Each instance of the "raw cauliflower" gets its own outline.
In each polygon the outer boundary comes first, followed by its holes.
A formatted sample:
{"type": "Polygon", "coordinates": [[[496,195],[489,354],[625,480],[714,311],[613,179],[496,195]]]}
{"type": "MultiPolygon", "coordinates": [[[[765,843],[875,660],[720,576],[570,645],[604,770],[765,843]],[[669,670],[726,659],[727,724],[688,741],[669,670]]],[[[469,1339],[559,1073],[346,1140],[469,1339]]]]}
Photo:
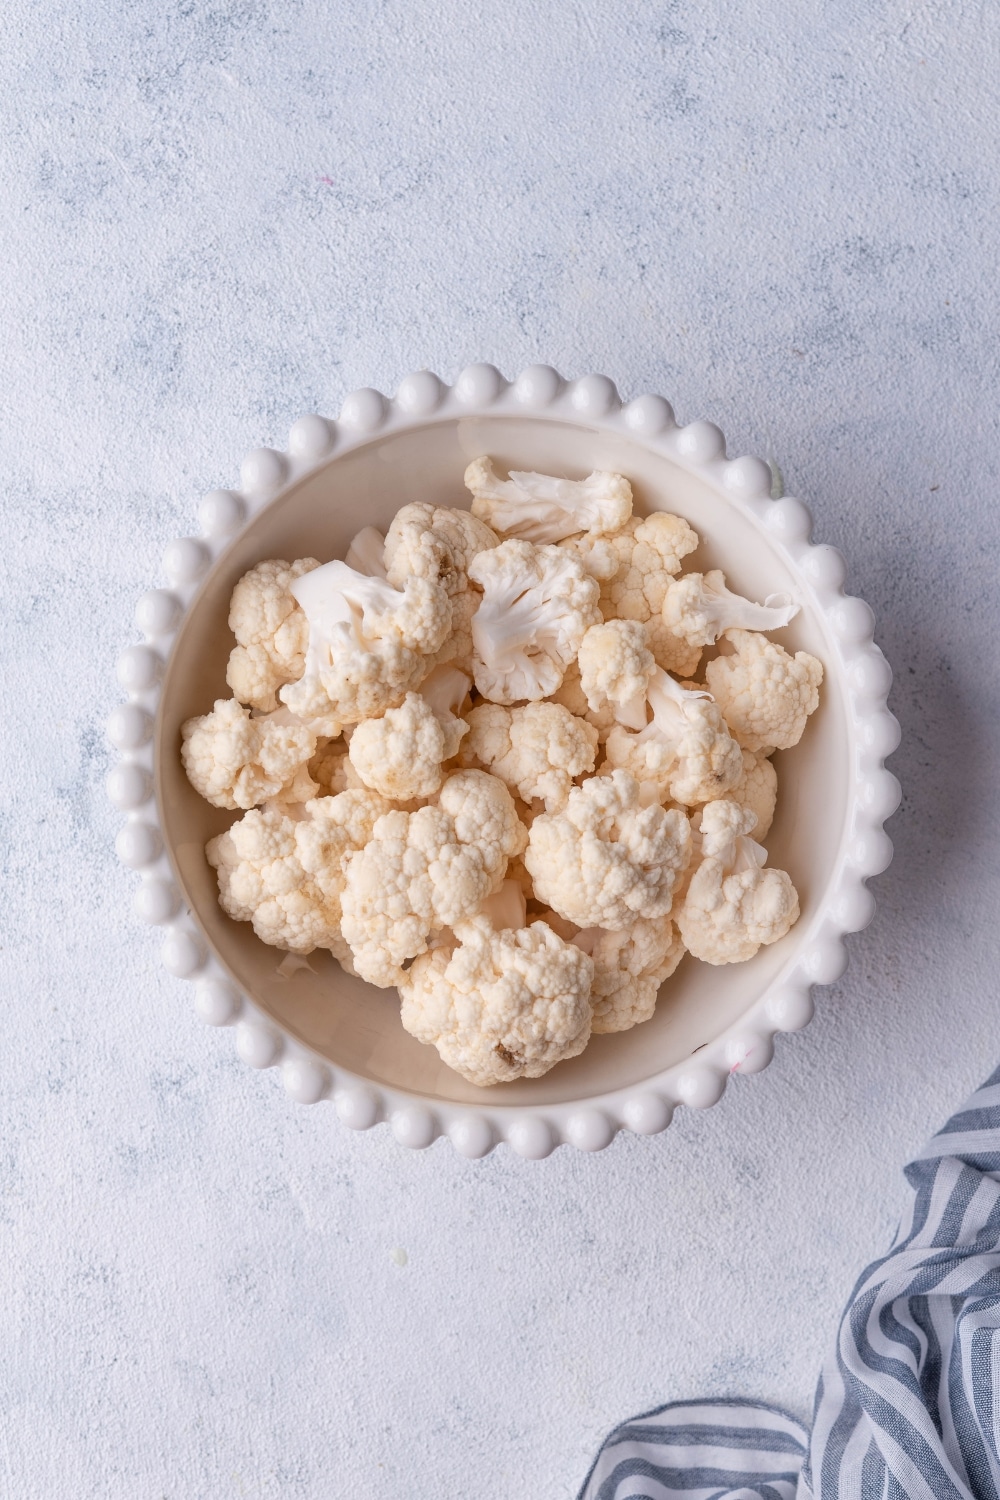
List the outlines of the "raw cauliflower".
{"type": "Polygon", "coordinates": [[[475,912],[481,902],[501,886],[509,858],[522,852],[528,835],[516,816],[513,800],[503,782],[483,771],[468,770],[455,773],[443,783],[436,803],[412,812],[394,810],[379,819],[365,847],[349,857],[343,902],[342,934],[352,950],[358,974],[383,988],[401,983],[404,964],[427,949],[431,934],[475,912]]]}
{"type": "Polygon", "coordinates": [[[227,682],[238,700],[262,711],[273,711],[277,706],[277,689],[302,677],[308,641],[308,622],[290,588],[295,580],[320,566],[315,558],[302,558],[290,564],[282,559],[266,560],[256,565],[239,580],[232,595],[228,622],[237,640],[227,665],[227,682]]]}
{"type": "Polygon", "coordinates": [[[432,579],[410,578],[401,592],[385,581],[358,573],[337,560],[307,574],[291,586],[309,622],[309,642],[302,680],[281,689],[281,699],[295,714],[327,735],[336,736],[344,726],[378,716],[399,704],[433,667],[435,655],[451,628],[451,604],[445,588],[432,579]]]}
{"type": "Polygon", "coordinates": [[[351,960],[340,930],[345,855],[366,845],[378,818],[389,809],[386,801],[364,789],[313,799],[294,818],[275,806],[250,811],[224,833],[209,841],[206,850],[208,861],[218,872],[220,904],[232,919],[251,922],[258,937],[267,944],[305,954],[318,947],[329,949],[339,960],[351,960]]]}
{"type": "Polygon", "coordinates": [[[192,718],[183,723],[181,757],[188,778],[197,792],[215,807],[248,810],[267,800],[303,802],[316,795],[318,787],[306,768],[316,749],[316,735],[284,709],[257,719],[236,699],[218,699],[209,714],[192,718]]]}
{"type": "Polygon", "coordinates": [[[379,719],[366,720],[356,726],[349,745],[349,760],[366,786],[390,799],[405,800],[432,796],[440,788],[443,778],[442,763],[455,755],[469,725],[452,715],[448,715],[448,723],[444,725],[422,694],[410,692],[398,708],[390,709],[379,719]]]}
{"type": "Polygon", "coordinates": [[[666,629],[662,619],[663,602],[672,579],[680,570],[683,559],[699,545],[699,536],[684,519],[666,512],[657,512],[646,518],[633,516],[621,530],[608,538],[618,557],[618,567],[613,576],[601,584],[600,606],[605,619],[620,618],[647,624],[649,646],[660,667],[686,675],[694,670],[701,653],[681,642],[666,629]]]}
{"type": "Polygon", "coordinates": [[[817,709],[823,674],[823,665],[812,655],[801,650],[793,656],[763,635],[735,628],[724,636],[735,648],[735,655],[721,655],[706,664],[706,682],[735,738],[746,749],[755,751],[792,748],[801,739],[808,717],[817,709]]]}
{"type": "Polygon", "coordinates": [[[740,746],[731,735],[718,707],[704,691],[687,691],[663,670],[657,667],[649,684],[648,699],[653,716],[649,724],[635,735],[616,725],[609,734],[606,745],[607,764],[627,770],[642,783],[653,787],[658,800],[672,799],[689,807],[718,798],[736,784],[742,774],[743,764],[740,746]]]}
{"type": "Polygon", "coordinates": [[[555,814],[544,814],[534,819],[524,860],[537,897],[580,928],[597,926],[620,930],[632,927],[637,917],[663,917],[669,915],[676,889],[692,854],[689,819],[676,808],[669,811],[656,804],[641,808],[639,783],[625,771],[615,769],[610,776],[595,777],[570,790],[565,809],[555,814]]]}
{"type": "Polygon", "coordinates": [[[757,841],[762,840],[769,832],[774,816],[777,794],[777,776],[773,764],[764,755],[742,750],[743,772],[740,778],[726,794],[726,798],[752,811],[757,820],[751,831],[757,841]]]}
{"type": "Polygon", "coordinates": [[[423,953],[399,979],[402,1024],[418,1041],[435,1046],[443,1061],[470,1082],[484,1088],[523,1077],[536,1078],[585,1049],[591,1033],[590,987],[595,965],[579,948],[560,939],[546,924],[537,922],[526,928],[496,930],[487,915],[482,914],[457,923],[458,946],[423,953]]]}
{"type": "Polygon", "coordinates": [[[549,700],[565,707],[576,716],[584,719],[598,730],[599,743],[604,744],[610,731],[617,722],[613,705],[608,703],[596,710],[591,709],[583,689],[578,662],[572,662],[567,669],[563,681],[549,700]]]}
{"type": "Polygon", "coordinates": [[[497,546],[500,539],[491,528],[469,512],[417,502],[403,507],[394,518],[386,538],[384,553],[388,582],[402,589],[410,576],[433,577],[445,587],[451,600],[452,614],[451,629],[435,659],[441,663],[453,662],[463,669],[471,669],[472,649],[472,620],[481,599],[481,592],[469,579],[468,569],[474,557],[497,546]]]}
{"type": "Polygon", "coordinates": [[[758,631],[772,631],[786,626],[799,612],[799,607],[783,595],[770,595],[762,606],[730,591],[721,570],[713,570],[704,574],[690,573],[669,584],[662,608],[663,622],[670,631],[692,647],[712,646],[725,631],[735,628],[758,631]]]}
{"type": "Polygon", "coordinates": [[[580,931],[570,940],[593,958],[595,970],[591,991],[594,1034],[605,1034],[627,1030],[651,1018],[655,1009],[660,985],[675,971],[686,950],[670,918],[640,919],[623,932],[594,927],[580,931]]]}
{"type": "Polygon", "coordinates": [[[596,536],[618,531],[632,514],[632,491],[628,480],[618,474],[596,470],[586,480],[574,481],[533,472],[511,470],[507,482],[496,477],[490,458],[481,456],[470,464],[465,473],[465,484],[473,494],[472,512],[498,532],[540,544],[555,543],[581,532],[596,536]]]}
{"type": "Polygon", "coordinates": [[[480,703],[468,716],[470,734],[462,755],[471,757],[507,785],[526,803],[542,798],[547,811],[557,811],[565,805],[574,778],[594,771],[598,740],[597,730],[556,703],[535,702],[511,709],[495,703],[480,703]]]}
{"type": "Polygon", "coordinates": [[[706,804],[701,817],[701,860],[691,878],[683,904],[675,917],[684,946],[697,958],[714,965],[743,962],[753,957],[762,945],[771,944],[785,935],[800,915],[797,894],[788,874],[781,870],[765,868],[766,850],[748,836],[756,821],[753,811],[729,799],[706,804]]]}
{"type": "Polygon", "coordinates": [[[618,722],[634,730],[644,729],[647,720],[646,703],[649,683],[656,669],[656,662],[648,646],[646,627],[636,620],[612,620],[591,627],[583,638],[578,655],[581,685],[591,711],[598,711],[607,704],[611,704],[618,722]]]}
{"type": "Polygon", "coordinates": [[[483,589],[483,599],[471,622],[474,647],[473,670],[477,689],[486,699],[503,704],[546,698],[558,688],[568,664],[575,658],[586,630],[601,619],[598,603],[599,585],[576,558],[560,548],[513,539],[475,557],[470,567],[470,578],[483,589]]]}

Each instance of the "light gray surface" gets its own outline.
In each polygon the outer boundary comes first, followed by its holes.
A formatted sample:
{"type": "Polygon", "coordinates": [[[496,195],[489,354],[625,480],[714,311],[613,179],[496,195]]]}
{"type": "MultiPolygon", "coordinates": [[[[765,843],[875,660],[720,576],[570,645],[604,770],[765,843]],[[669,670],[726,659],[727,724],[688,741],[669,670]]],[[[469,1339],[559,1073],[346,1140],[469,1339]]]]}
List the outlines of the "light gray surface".
{"type": "Polygon", "coordinates": [[[709,3],[535,4],[386,3],[15,4],[0,19],[3,479],[2,1062],[0,1180],[0,1492],[14,1496],[191,1497],[571,1497],[608,1426],[655,1402],[708,1393],[761,1395],[804,1415],[837,1311],[863,1261],[886,1243],[902,1196],[898,1165],[997,1060],[998,384],[996,247],[1000,12],[990,4],[709,3]],[[880,912],[808,1032],[782,1043],[772,1069],[654,1140],[620,1139],[602,1155],[462,1162],[444,1141],[422,1154],[339,1128],[328,1106],[305,1112],[234,1059],[231,1035],[204,1030],[128,910],[135,879],[115,864],[102,725],[116,697],[111,666],[167,539],[191,531],[199,493],[232,480],[243,450],[283,439],[294,416],[427,363],[449,379],[470,358],[610,372],[628,396],[650,388],[726,430],[732,451],[773,451],[878,614],[905,743],[892,764],[905,786],[893,868],[875,884],[880,912]]]}

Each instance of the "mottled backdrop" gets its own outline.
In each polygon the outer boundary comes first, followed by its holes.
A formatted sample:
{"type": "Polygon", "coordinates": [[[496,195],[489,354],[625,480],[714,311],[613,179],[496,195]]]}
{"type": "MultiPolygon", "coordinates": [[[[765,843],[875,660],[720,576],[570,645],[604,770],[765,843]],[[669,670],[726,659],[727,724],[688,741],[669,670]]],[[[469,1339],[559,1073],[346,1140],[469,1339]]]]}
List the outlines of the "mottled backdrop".
{"type": "Polygon", "coordinates": [[[820,1356],[857,1268],[888,1239],[902,1196],[899,1164],[1000,1056],[996,1008],[998,877],[998,114],[1000,11],[986,0],[558,1],[134,0],[9,0],[0,17],[0,241],[3,649],[0,1138],[0,1493],[15,1500],[256,1497],[569,1500],[609,1424],[660,1401],[699,1394],[755,1394],[806,1413],[820,1356]],[[895,669],[904,806],[891,825],[897,860],[876,885],[879,913],[807,1033],[783,1040],[767,1074],[733,1083],[720,1107],[590,1158],[565,1149],[538,1165],[501,1150],[473,1165],[442,1141],[423,1154],[339,1128],[329,1105],[306,1112],[235,1060],[231,1034],[206,1031],[129,911],[134,878],[115,861],[103,723],[116,698],[112,666],[167,539],[190,531],[199,494],[232,480],[245,449],[283,440],[294,417],[427,364],[448,378],[472,358],[612,373],[625,395],[662,390],[683,419],[716,419],[739,450],[777,457],[789,489],[811,502],[819,536],[842,547],[895,669]]]}

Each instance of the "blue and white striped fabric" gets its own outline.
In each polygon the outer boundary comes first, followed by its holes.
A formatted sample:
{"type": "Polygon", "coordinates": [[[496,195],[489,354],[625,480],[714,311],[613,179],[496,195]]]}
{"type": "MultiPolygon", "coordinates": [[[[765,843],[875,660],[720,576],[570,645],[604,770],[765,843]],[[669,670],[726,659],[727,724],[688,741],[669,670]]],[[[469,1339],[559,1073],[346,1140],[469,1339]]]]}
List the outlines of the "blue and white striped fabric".
{"type": "Polygon", "coordinates": [[[970,1500],[995,1500],[1000,1494],[1000,1068],[905,1169],[914,1195],[889,1253],[866,1269],[855,1287],[817,1389],[811,1436],[787,1415],[761,1404],[738,1401],[678,1402],[625,1423],[607,1438],[580,1492],[579,1500],[970,1500]]]}

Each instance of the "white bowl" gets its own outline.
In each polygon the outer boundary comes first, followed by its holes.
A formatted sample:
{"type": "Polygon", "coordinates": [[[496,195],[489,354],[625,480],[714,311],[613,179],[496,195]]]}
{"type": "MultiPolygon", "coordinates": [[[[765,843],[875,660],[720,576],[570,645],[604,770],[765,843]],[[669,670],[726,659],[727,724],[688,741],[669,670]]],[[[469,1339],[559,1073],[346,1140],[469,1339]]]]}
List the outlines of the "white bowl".
{"type": "Polygon", "coordinates": [[[771,473],[759,458],[726,459],[723,434],[707,421],[677,427],[667,401],[647,395],[622,405],[612,381],[598,375],[567,383],[549,367],[534,365],[509,384],[489,365],[465,369],[451,388],[427,371],[407,376],[392,401],[369,389],[348,396],[338,422],[306,416],[292,426],[288,454],[258,448],[242,463],[240,491],[213,491],[200,505],[201,538],[172,542],[162,560],[168,586],[142,596],[135,616],[146,643],[125,649],[117,675],[130,700],[113,713],[108,732],[123,758],[109,776],[109,795],[129,817],[116,842],[122,861],[142,873],[134,906],[144,920],[164,926],[163,960],[174,975],[194,981],[197,1008],[207,1023],[235,1026],[239,1053],[254,1068],[279,1064],[288,1092],[303,1103],[331,1097],[343,1122],[360,1129],[387,1119],[401,1143],[423,1148],[445,1131],[462,1154],[481,1157],[502,1139],[525,1157],[543,1157],[561,1142],[599,1150],[622,1128],[652,1134],[665,1128],[677,1103],[703,1108],[720,1098],[730,1072],[757,1072],[771,1060],[774,1033],[802,1028],[812,1016],[811,986],[836,981],[847,963],[842,935],[865,927],[875,907],[864,881],[888,866],[892,846],[881,825],[899,803],[899,785],[882,763],[898,743],[898,725],[885,706],[891,671],[872,638],[873,614],[864,601],[844,595],[844,560],[833,547],[809,545],[810,515],[798,499],[770,499],[771,473]],[[821,704],[798,747],[777,757],[780,790],[777,817],[767,841],[771,864],[788,870],[800,894],[802,917],[786,938],[742,965],[712,967],[687,958],[667,984],[654,1019],[626,1033],[595,1037],[582,1055],[542,1077],[481,1090],[463,1080],[401,1028],[396,995],[347,976],[324,950],[290,978],[277,972],[282,955],[222,913],[203,845],[233,819],[200,799],[184,777],[179,757],[180,723],[226,695],[229,594],[243,572],[263,557],[342,556],[352,535],[365,523],[385,527],[401,504],[421,500],[464,506],[466,462],[484,451],[506,466],[583,476],[595,468],[620,471],[631,479],[639,512],[667,508],[688,518],[704,540],[687,566],[722,566],[733,588],[753,598],[786,591],[802,604],[801,614],[780,637],[790,649],[808,648],[826,665],[821,704]]]}

